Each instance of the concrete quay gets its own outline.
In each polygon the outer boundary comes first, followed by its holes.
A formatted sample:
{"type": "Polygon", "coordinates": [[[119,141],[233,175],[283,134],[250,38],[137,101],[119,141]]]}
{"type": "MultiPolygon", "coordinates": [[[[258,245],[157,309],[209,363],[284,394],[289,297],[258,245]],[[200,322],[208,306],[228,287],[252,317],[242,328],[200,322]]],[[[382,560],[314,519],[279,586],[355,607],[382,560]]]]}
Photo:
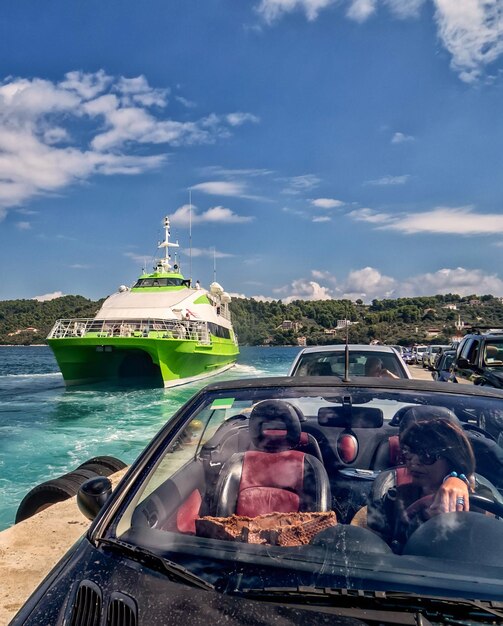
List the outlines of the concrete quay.
{"type": "MultiPolygon", "coordinates": [[[[6,626],[39,584],[69,549],[85,532],[91,523],[81,514],[76,503],[76,496],[55,504],[35,515],[5,530],[0,533],[0,576],[2,592],[0,598],[0,626],[6,626]]],[[[126,472],[126,468],[110,477],[114,487],[126,472]]]]}

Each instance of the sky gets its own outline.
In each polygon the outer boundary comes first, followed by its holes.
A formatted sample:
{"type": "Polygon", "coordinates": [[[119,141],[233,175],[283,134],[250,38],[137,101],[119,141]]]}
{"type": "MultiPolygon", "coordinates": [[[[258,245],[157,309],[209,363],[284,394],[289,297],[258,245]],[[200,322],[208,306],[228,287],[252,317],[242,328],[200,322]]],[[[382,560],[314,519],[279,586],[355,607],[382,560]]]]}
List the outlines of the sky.
{"type": "Polygon", "coordinates": [[[171,236],[181,244],[178,259],[184,273],[207,287],[215,278],[231,295],[268,300],[351,298],[364,300],[450,293],[503,296],[503,0],[98,0],[3,0],[0,10],[0,299],[47,299],[75,293],[95,300],[109,295],[153,266],[165,214],[171,218],[171,236]]]}

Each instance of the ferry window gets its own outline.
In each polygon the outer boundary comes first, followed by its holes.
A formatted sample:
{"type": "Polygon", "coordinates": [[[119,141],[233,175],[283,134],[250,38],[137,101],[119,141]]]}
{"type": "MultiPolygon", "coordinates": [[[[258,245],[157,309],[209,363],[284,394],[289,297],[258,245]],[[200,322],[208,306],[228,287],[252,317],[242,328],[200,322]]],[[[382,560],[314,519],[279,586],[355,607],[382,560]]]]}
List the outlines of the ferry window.
{"type": "Polygon", "coordinates": [[[144,279],[139,279],[134,286],[134,288],[158,287],[175,286],[182,286],[186,282],[179,278],[158,278],[154,279],[150,278],[144,279]]]}

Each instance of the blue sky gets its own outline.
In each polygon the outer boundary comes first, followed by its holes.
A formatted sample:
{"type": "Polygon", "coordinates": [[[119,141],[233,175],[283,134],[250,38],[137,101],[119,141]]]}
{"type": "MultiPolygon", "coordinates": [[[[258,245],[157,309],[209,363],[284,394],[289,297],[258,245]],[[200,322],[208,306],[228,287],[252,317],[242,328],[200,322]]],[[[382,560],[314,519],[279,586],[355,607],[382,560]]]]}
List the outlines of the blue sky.
{"type": "Polygon", "coordinates": [[[3,0],[0,17],[0,300],[80,294],[96,300],[135,280],[144,265],[151,267],[165,214],[172,217],[172,235],[181,242],[181,268],[189,275],[189,189],[192,197],[192,276],[206,286],[216,277],[230,294],[270,299],[382,298],[452,292],[503,295],[503,24],[501,0],[179,0],[89,0],[81,3],[58,0],[3,0]]]}

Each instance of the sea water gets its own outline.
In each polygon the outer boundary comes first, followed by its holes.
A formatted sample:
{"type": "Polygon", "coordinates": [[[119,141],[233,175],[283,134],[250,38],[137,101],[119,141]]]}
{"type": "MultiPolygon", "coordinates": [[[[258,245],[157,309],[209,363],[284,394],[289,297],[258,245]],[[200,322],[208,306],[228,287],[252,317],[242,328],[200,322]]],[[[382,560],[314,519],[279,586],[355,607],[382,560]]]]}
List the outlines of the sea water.
{"type": "Polygon", "coordinates": [[[299,348],[291,347],[279,348],[243,347],[236,366],[223,374],[202,382],[168,389],[66,388],[51,350],[45,346],[18,347],[0,346],[0,531],[12,525],[20,502],[33,486],[71,471],[90,458],[103,455],[114,456],[129,464],[136,458],[150,440],[183,403],[208,382],[247,377],[285,375],[299,348]]]}

